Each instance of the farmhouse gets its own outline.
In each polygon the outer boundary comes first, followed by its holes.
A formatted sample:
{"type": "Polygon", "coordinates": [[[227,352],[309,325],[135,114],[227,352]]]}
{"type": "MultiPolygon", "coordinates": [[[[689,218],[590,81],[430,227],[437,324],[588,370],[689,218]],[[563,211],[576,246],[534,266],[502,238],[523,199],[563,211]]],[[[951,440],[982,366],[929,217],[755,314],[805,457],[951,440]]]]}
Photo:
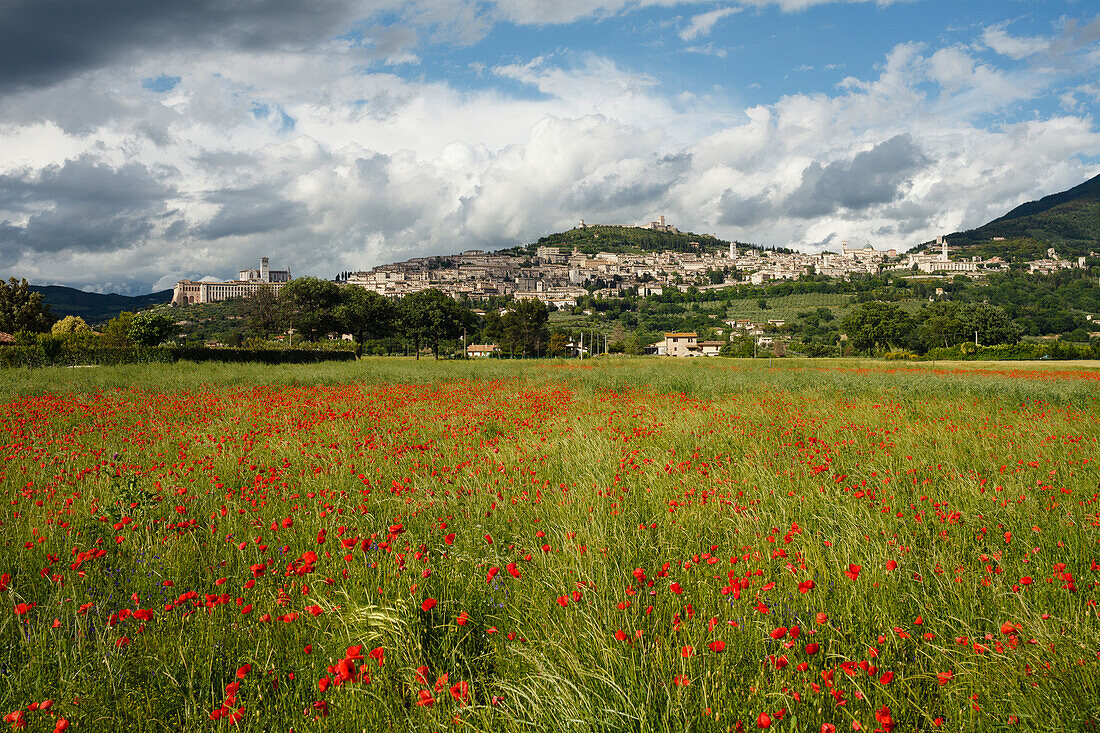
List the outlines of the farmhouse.
{"type": "Polygon", "coordinates": [[[466,347],[467,356],[470,358],[487,358],[499,353],[499,346],[496,344],[472,344],[466,347]]]}
{"type": "MultiPolygon", "coordinates": [[[[700,355],[702,349],[698,344],[698,336],[696,332],[673,332],[665,334],[664,347],[664,354],[669,356],[680,357],[700,355]]],[[[658,349],[658,353],[663,353],[658,349]]]]}

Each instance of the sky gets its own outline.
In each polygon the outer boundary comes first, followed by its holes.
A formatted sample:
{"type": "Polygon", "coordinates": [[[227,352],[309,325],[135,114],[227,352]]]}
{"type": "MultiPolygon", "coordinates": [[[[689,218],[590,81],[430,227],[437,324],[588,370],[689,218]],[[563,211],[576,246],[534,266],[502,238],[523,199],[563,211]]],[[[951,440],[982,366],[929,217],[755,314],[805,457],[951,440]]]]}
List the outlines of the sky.
{"type": "Polygon", "coordinates": [[[5,0],[0,6],[0,275],[131,296],[171,287],[180,279],[226,279],[268,255],[272,268],[327,278],[406,258],[521,245],[576,225],[645,223],[662,215],[681,230],[812,252],[839,248],[842,240],[904,250],[945,233],[979,226],[1023,202],[1072,187],[1100,173],[1100,14],[1089,0],[329,0],[5,0]]]}

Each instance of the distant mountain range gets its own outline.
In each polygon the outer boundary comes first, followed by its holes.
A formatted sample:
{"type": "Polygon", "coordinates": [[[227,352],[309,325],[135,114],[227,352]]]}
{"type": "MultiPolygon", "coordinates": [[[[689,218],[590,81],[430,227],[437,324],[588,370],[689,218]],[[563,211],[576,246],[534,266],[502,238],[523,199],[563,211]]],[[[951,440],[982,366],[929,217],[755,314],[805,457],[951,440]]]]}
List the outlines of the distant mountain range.
{"type": "Polygon", "coordinates": [[[125,296],[117,294],[103,294],[87,292],[64,286],[43,286],[31,285],[30,290],[43,293],[43,302],[51,306],[51,312],[60,317],[71,315],[79,316],[90,324],[102,323],[115,317],[124,311],[136,311],[171,302],[172,290],[165,290],[139,296],[125,296]]]}
{"type": "Polygon", "coordinates": [[[1062,257],[1088,256],[1089,252],[1100,250],[1100,175],[1066,191],[1050,195],[1018,206],[1003,216],[977,228],[947,235],[948,244],[957,255],[988,257],[995,256],[1013,260],[1027,260],[1044,256],[1047,247],[1054,247],[1062,257]]]}

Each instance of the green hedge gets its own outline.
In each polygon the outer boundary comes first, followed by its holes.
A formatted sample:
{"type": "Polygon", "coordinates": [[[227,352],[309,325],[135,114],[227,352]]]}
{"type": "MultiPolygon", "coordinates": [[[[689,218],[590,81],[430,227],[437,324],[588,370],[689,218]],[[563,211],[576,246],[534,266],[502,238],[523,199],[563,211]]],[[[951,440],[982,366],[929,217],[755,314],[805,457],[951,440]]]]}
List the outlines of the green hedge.
{"type": "Polygon", "coordinates": [[[41,345],[0,347],[0,368],[10,367],[74,366],[83,365],[109,365],[135,363],[170,363],[183,360],[197,362],[288,364],[313,363],[328,361],[354,361],[356,357],[353,351],[322,349],[299,350],[295,349],[265,349],[158,346],[145,348],[71,348],[67,346],[45,349],[41,345]]]}
{"type": "Polygon", "coordinates": [[[232,363],[259,362],[269,364],[283,364],[316,363],[327,361],[354,361],[356,357],[353,351],[341,349],[257,349],[235,348],[185,347],[176,350],[176,360],[184,360],[198,362],[210,361],[232,363]]]}
{"type": "Polygon", "coordinates": [[[929,350],[924,358],[936,360],[981,360],[999,361],[1052,359],[1057,360],[1094,359],[1100,358],[1100,341],[1092,345],[1061,341],[1054,341],[1047,343],[1037,343],[1029,342],[991,346],[977,346],[965,343],[948,348],[937,348],[929,350]]]}

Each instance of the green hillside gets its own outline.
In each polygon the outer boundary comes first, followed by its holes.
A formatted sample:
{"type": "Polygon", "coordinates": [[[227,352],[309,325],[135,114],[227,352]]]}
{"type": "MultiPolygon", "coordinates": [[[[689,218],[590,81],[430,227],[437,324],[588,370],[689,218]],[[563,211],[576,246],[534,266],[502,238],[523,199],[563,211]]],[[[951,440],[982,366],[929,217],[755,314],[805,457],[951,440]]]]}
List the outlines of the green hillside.
{"type": "Polygon", "coordinates": [[[90,324],[102,323],[115,317],[124,310],[132,312],[171,302],[172,290],[165,290],[137,296],[125,296],[117,294],[106,294],[92,293],[62,286],[41,286],[31,285],[30,290],[42,293],[44,302],[51,307],[51,312],[60,317],[71,315],[79,316],[90,324]]]}
{"type": "Polygon", "coordinates": [[[988,257],[997,256],[1015,261],[1027,260],[1043,257],[1048,247],[1054,247],[1062,257],[1088,256],[1090,251],[1100,250],[1100,175],[1071,189],[1020,205],[1005,215],[975,229],[948,235],[947,240],[959,255],[988,257]]]}
{"type": "MultiPolygon", "coordinates": [[[[728,251],[730,242],[710,235],[685,232],[675,233],[630,227],[597,225],[573,229],[541,237],[537,242],[509,250],[516,253],[533,253],[539,246],[557,246],[568,252],[575,249],[584,254],[593,255],[599,252],[624,253],[669,251],[688,252],[705,252],[728,251]]],[[[736,243],[739,249],[761,249],[755,245],[736,243]]]]}

